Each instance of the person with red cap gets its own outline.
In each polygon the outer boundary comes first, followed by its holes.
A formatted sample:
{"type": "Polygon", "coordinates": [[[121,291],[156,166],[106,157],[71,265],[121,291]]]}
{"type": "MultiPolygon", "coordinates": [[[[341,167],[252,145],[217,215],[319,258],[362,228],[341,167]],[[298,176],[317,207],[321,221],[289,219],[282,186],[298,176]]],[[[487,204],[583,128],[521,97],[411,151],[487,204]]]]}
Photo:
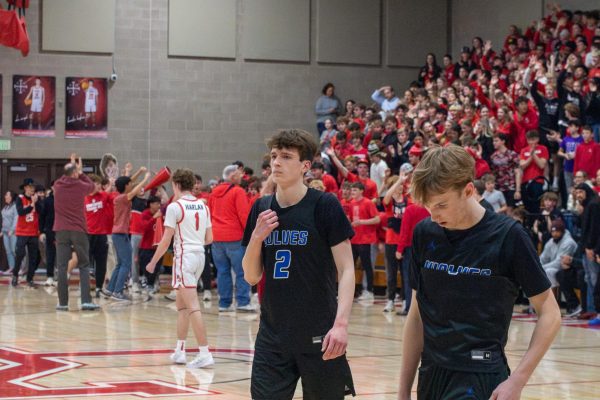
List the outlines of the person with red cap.
{"type": "Polygon", "coordinates": [[[378,195],[377,188],[377,184],[369,178],[369,163],[365,160],[359,160],[357,167],[357,175],[349,171],[338,158],[335,153],[335,151],[330,148],[325,151],[331,160],[336,166],[342,177],[350,183],[359,182],[364,185],[364,197],[370,200],[376,199],[378,195]]]}
{"type": "Polygon", "coordinates": [[[411,148],[408,153],[409,157],[409,162],[414,168],[418,164],[422,157],[424,152],[423,147],[415,144],[411,148]]]}

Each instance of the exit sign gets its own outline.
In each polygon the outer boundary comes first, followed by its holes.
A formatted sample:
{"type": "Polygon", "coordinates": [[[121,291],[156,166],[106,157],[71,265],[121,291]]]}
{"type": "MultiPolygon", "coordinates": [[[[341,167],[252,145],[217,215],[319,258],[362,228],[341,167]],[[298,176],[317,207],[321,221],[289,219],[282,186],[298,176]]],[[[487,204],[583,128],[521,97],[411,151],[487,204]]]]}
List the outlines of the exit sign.
{"type": "Polygon", "coordinates": [[[7,151],[11,150],[11,143],[10,139],[0,139],[0,151],[7,151]]]}

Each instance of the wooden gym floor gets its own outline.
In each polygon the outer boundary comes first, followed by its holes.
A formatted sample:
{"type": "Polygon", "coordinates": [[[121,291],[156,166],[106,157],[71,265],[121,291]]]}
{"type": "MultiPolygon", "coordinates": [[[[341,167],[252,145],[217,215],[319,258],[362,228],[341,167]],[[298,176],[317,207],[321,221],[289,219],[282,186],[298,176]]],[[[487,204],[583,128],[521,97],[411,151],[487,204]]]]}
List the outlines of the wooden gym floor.
{"type": "MultiPolygon", "coordinates": [[[[174,303],[164,299],[164,293],[148,301],[139,297],[129,306],[105,300],[98,301],[103,307],[101,312],[78,312],[79,302],[78,287],[72,284],[70,292],[70,312],[55,312],[56,293],[54,288],[25,289],[24,284],[17,288],[10,287],[8,277],[2,276],[0,283],[0,399],[99,397],[106,399],[134,399],[155,397],[185,399],[211,398],[231,400],[248,399],[253,345],[258,326],[258,314],[241,314],[219,315],[216,301],[202,304],[203,314],[207,325],[209,342],[217,363],[214,369],[193,371],[170,363],[168,356],[176,341],[174,303]]],[[[358,399],[395,399],[401,361],[402,333],[405,317],[383,313],[383,298],[369,304],[354,303],[350,324],[348,356],[353,373],[358,399]]],[[[600,330],[589,328],[575,320],[565,321],[556,341],[538,368],[523,392],[523,399],[600,399],[600,330]]],[[[533,318],[516,314],[510,329],[507,351],[510,365],[514,368],[525,351],[534,326],[533,318]]],[[[187,348],[195,348],[196,344],[190,332],[187,348]]],[[[38,283],[42,283],[43,276],[37,276],[38,283]]],[[[299,388],[295,398],[302,398],[299,388]]]]}

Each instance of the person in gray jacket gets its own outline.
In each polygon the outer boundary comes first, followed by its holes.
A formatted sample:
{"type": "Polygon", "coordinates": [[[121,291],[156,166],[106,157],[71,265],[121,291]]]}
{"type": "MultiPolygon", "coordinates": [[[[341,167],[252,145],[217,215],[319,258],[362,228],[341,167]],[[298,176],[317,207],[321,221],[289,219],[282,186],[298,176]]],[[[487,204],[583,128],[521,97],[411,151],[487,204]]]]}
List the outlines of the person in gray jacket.
{"type": "Polygon", "coordinates": [[[552,238],[545,244],[540,260],[553,288],[558,287],[559,285],[556,276],[557,272],[561,270],[561,260],[564,255],[573,256],[577,248],[577,245],[569,232],[565,229],[565,225],[562,219],[555,219],[551,225],[551,232],[552,238]]]}
{"type": "Polygon", "coordinates": [[[315,111],[317,118],[317,140],[325,128],[325,122],[328,118],[335,122],[337,117],[342,113],[342,106],[340,101],[335,94],[335,86],[331,83],[326,83],[322,90],[322,94],[318,99],[315,106],[315,111]]]}
{"type": "Polygon", "coordinates": [[[2,219],[2,227],[0,235],[3,239],[8,265],[7,273],[11,272],[15,266],[16,235],[15,234],[18,214],[17,213],[15,201],[16,194],[11,191],[7,191],[4,196],[5,204],[1,211],[2,219]]]}

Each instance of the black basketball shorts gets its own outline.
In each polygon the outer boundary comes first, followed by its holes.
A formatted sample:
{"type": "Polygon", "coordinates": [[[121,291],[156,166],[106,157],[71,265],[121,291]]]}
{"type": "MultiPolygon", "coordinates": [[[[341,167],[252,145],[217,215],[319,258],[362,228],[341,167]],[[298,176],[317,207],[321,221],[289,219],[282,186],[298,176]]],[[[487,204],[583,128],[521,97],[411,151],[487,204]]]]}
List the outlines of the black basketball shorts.
{"type": "Polygon", "coordinates": [[[509,374],[508,368],[503,372],[481,373],[469,372],[449,370],[438,366],[431,365],[419,368],[418,379],[417,400],[488,400],[496,387],[508,378],[509,374]]]}
{"type": "Polygon", "coordinates": [[[309,353],[294,353],[261,347],[255,350],[251,378],[251,395],[253,400],[281,400],[292,399],[297,385],[298,379],[302,379],[303,400],[335,400],[342,399],[347,395],[355,395],[352,377],[349,365],[345,355],[332,360],[323,361],[321,352],[309,353]]]}

